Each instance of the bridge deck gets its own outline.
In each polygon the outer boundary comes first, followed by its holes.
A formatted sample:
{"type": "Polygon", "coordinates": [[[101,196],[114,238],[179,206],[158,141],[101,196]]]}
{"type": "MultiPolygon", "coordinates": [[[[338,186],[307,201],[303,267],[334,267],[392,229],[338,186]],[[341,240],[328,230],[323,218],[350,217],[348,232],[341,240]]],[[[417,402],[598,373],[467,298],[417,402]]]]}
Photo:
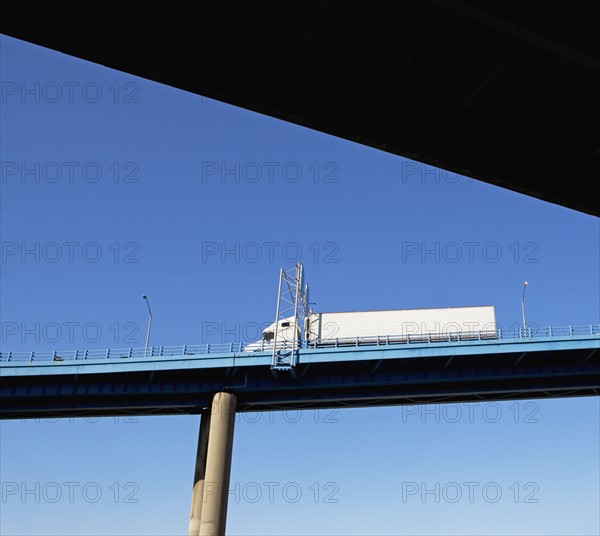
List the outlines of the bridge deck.
{"type": "Polygon", "coordinates": [[[239,411],[275,409],[339,407],[599,395],[600,386],[600,325],[583,328],[550,329],[523,337],[511,337],[499,331],[498,338],[449,336],[444,340],[402,342],[395,337],[381,337],[369,344],[363,337],[353,341],[321,341],[324,347],[303,347],[298,354],[297,366],[291,371],[273,370],[271,351],[244,352],[241,344],[206,347],[206,353],[194,353],[195,346],[155,347],[139,355],[139,349],[124,354],[117,351],[26,353],[5,352],[0,355],[0,418],[80,415],[153,414],[195,414],[207,407],[214,391],[233,391],[239,398],[239,411]]]}

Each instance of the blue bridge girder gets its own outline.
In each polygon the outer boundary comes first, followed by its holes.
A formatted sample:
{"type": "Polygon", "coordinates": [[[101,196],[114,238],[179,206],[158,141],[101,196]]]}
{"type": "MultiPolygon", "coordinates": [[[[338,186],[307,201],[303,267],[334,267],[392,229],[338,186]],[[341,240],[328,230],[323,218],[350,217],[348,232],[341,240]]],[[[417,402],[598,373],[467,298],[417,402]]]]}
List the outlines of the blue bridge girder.
{"type": "Polygon", "coordinates": [[[298,353],[298,361],[294,370],[276,370],[271,367],[272,352],[216,351],[199,354],[188,351],[195,346],[170,347],[181,350],[164,353],[164,347],[156,347],[145,352],[101,351],[38,354],[3,352],[0,356],[0,419],[51,418],[74,416],[151,415],[197,414],[209,406],[213,393],[221,391],[234,392],[238,399],[238,412],[251,411],[494,401],[600,395],[600,326],[589,326],[584,329],[547,330],[541,335],[463,340],[448,339],[431,342],[404,342],[380,336],[376,342],[339,344],[335,341],[324,347],[303,347],[298,353]]]}

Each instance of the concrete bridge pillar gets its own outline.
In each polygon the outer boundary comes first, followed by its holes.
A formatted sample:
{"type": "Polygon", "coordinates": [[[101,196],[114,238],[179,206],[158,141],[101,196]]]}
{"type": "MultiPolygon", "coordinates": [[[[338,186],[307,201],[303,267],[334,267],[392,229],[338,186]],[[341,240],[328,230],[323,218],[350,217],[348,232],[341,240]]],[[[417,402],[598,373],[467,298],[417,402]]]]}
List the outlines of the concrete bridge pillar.
{"type": "Polygon", "coordinates": [[[199,536],[204,486],[206,467],[208,444],[209,430],[211,413],[210,408],[203,411],[201,416],[196,457],[194,480],[190,518],[188,533],[189,536],[199,536]]]}
{"type": "Polygon", "coordinates": [[[203,414],[200,427],[189,530],[189,536],[225,536],[227,507],[231,466],[237,397],[231,393],[219,392],[214,395],[210,410],[203,414]]]}

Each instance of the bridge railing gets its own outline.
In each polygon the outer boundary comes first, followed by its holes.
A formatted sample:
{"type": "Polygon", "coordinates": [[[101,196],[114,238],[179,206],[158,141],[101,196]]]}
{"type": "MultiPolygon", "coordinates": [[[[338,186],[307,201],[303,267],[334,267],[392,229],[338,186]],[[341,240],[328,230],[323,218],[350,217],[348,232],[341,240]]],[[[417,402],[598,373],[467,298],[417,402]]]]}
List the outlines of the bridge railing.
{"type": "MultiPolygon", "coordinates": [[[[405,344],[415,344],[458,343],[473,341],[513,340],[522,342],[535,339],[577,336],[600,336],[600,324],[593,325],[539,328],[517,328],[477,331],[392,335],[323,339],[312,341],[302,341],[301,348],[306,349],[339,347],[382,346],[405,344]]],[[[146,348],[104,349],[72,350],[64,351],[0,352],[0,363],[15,362],[112,360],[120,360],[130,358],[153,358],[247,352],[247,356],[256,351],[272,351],[272,346],[268,342],[252,343],[246,346],[241,341],[231,343],[221,343],[169,346],[154,346],[146,348]]],[[[279,350],[292,350],[292,342],[282,341],[277,344],[279,350]]]]}
{"type": "Polygon", "coordinates": [[[145,348],[101,349],[59,351],[23,352],[0,352],[0,362],[13,361],[54,361],[77,360],[96,360],[163,357],[169,357],[186,355],[234,353],[243,351],[243,343],[236,342],[232,343],[226,343],[168,346],[156,346],[145,348]]]}
{"type": "Polygon", "coordinates": [[[498,329],[494,330],[452,331],[441,333],[422,333],[414,334],[356,337],[324,339],[303,343],[303,348],[312,348],[373,345],[408,344],[423,343],[456,342],[499,339],[504,340],[519,340],[558,337],[594,335],[600,335],[600,325],[552,327],[542,328],[537,327],[498,329]]]}

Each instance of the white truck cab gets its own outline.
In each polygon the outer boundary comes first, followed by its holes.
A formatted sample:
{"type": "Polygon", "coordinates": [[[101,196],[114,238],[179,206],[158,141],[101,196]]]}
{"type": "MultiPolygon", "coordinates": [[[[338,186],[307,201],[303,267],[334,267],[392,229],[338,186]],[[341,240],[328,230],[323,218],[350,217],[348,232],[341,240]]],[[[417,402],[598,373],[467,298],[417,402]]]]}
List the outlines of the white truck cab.
{"type": "Polygon", "coordinates": [[[277,339],[276,344],[277,348],[291,348],[294,341],[300,340],[301,332],[297,329],[294,317],[280,319],[278,327],[277,323],[273,323],[263,330],[261,340],[245,345],[244,351],[248,352],[259,351],[268,351],[272,350],[275,337],[275,329],[277,328],[277,339]]]}

